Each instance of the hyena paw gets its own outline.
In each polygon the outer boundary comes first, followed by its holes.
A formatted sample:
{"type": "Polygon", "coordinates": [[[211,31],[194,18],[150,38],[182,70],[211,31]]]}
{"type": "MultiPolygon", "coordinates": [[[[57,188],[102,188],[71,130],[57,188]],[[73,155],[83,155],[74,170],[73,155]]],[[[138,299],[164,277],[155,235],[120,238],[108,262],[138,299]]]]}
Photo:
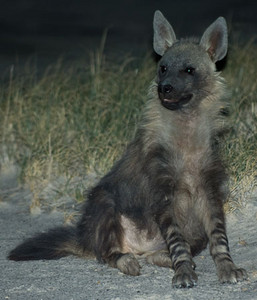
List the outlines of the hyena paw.
{"type": "Polygon", "coordinates": [[[128,275],[137,276],[140,274],[140,266],[137,260],[133,254],[124,254],[124,255],[120,257],[117,261],[117,268],[123,273],[128,275]]]}
{"type": "Polygon", "coordinates": [[[183,263],[176,271],[174,276],[172,280],[172,283],[173,287],[180,288],[190,288],[196,285],[197,283],[198,278],[196,274],[193,269],[193,265],[190,263],[183,263]]]}
{"type": "Polygon", "coordinates": [[[157,265],[157,266],[161,267],[165,267],[172,268],[172,262],[170,257],[167,251],[159,251],[147,256],[147,258],[146,259],[148,263],[157,265]]]}
{"type": "Polygon", "coordinates": [[[245,269],[236,267],[234,264],[230,264],[228,265],[224,265],[219,267],[218,270],[218,276],[221,283],[234,283],[234,284],[240,281],[246,280],[248,277],[247,273],[245,269]]]}

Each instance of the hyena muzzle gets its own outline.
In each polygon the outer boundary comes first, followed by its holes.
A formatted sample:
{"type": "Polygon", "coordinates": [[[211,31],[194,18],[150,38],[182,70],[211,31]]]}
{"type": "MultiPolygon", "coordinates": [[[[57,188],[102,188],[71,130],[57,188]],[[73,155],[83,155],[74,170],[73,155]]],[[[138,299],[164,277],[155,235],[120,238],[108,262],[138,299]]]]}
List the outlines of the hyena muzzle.
{"type": "Polygon", "coordinates": [[[123,156],[89,193],[80,219],[76,226],[59,227],[26,240],[9,253],[9,259],[14,260],[56,259],[71,254],[83,256],[91,255],[128,275],[139,275],[140,267],[137,257],[143,254],[148,262],[163,267],[173,268],[175,273],[172,282],[174,287],[193,287],[197,281],[193,256],[201,252],[209,243],[210,251],[216,266],[220,282],[236,283],[247,278],[246,270],[235,266],[230,255],[224,220],[223,205],[227,189],[225,188],[227,179],[224,167],[219,157],[216,139],[221,130],[222,116],[220,112],[225,96],[223,80],[215,68],[215,63],[225,57],[227,50],[227,29],[225,20],[221,17],[207,28],[200,40],[190,38],[177,40],[173,29],[160,11],[156,11],[154,17],[154,51],[161,56],[156,77],[149,88],[149,97],[143,119],[137,131],[134,139],[128,146],[123,156]]]}

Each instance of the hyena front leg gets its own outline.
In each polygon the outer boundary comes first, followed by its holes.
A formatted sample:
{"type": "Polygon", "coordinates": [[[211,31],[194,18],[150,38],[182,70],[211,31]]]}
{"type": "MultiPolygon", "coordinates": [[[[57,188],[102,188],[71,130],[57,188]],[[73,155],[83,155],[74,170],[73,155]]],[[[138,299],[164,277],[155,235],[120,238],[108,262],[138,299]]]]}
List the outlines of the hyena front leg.
{"type": "Polygon", "coordinates": [[[212,256],[216,266],[218,276],[221,283],[235,283],[247,279],[247,272],[243,268],[239,268],[234,264],[230,254],[227,236],[226,234],[225,225],[223,217],[223,212],[219,218],[215,217],[211,217],[209,221],[206,222],[207,228],[207,233],[209,238],[210,248],[210,253],[212,256]]]}
{"type": "Polygon", "coordinates": [[[175,270],[175,274],[172,280],[172,285],[179,288],[192,287],[196,284],[198,277],[194,271],[195,267],[192,257],[189,244],[185,241],[179,230],[178,226],[172,222],[172,218],[169,216],[163,216],[159,221],[160,230],[166,242],[169,253],[172,263],[172,268],[175,270]]]}

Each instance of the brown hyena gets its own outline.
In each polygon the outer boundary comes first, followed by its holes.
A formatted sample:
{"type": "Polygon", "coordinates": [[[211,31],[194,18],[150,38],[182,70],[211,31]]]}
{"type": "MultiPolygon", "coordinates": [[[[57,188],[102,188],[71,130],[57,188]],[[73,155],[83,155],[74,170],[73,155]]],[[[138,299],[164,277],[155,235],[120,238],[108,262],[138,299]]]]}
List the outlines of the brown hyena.
{"type": "Polygon", "coordinates": [[[140,275],[140,266],[136,257],[144,254],[148,262],[164,267],[174,268],[175,273],[172,282],[175,287],[191,287],[197,283],[197,277],[192,257],[202,251],[209,242],[211,254],[215,263],[220,281],[234,283],[248,278],[246,271],[235,266],[230,255],[224,220],[223,203],[226,196],[226,174],[218,153],[216,138],[220,131],[221,117],[220,109],[225,95],[223,80],[215,68],[215,63],[223,59],[227,51],[227,29],[225,19],[220,17],[207,28],[200,40],[190,38],[177,40],[173,29],[160,11],[156,11],[154,18],[154,51],[161,56],[156,77],[149,88],[149,100],[141,123],[133,140],[129,145],[123,156],[89,193],[79,223],[74,227],[63,227],[54,229],[29,239],[10,252],[9,259],[16,260],[56,259],[71,254],[82,256],[91,255],[128,275],[140,275]]]}

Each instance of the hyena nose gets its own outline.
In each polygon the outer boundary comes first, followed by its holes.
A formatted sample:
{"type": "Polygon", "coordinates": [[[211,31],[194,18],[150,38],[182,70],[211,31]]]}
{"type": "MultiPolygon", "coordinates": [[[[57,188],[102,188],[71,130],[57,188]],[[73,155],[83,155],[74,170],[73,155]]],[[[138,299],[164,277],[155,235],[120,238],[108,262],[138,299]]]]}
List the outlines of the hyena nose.
{"type": "Polygon", "coordinates": [[[160,84],[158,88],[159,93],[161,93],[165,95],[166,94],[168,94],[172,92],[173,88],[170,84],[162,85],[160,84]]]}
{"type": "Polygon", "coordinates": [[[163,92],[166,94],[170,93],[173,89],[173,88],[169,83],[168,85],[164,85],[163,88],[163,92]]]}

